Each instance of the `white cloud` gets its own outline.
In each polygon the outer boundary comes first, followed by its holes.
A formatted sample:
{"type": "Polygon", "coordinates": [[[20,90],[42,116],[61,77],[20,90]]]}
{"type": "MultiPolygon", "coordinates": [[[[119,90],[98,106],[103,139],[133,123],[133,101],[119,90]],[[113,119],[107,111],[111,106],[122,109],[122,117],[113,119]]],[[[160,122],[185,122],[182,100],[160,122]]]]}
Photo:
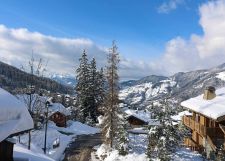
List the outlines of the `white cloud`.
{"type": "Polygon", "coordinates": [[[103,66],[105,62],[106,57],[106,53],[104,49],[98,46],[88,39],[78,38],[76,39],[60,38],[49,36],[47,36],[37,32],[31,32],[24,28],[14,29],[8,28],[4,25],[0,25],[0,60],[18,67],[22,65],[25,66],[31,58],[32,49],[34,52],[34,57],[38,58],[42,58],[46,60],[49,59],[48,70],[49,72],[60,73],[69,73],[74,74],[75,68],[78,64],[79,57],[84,49],[86,49],[90,58],[95,57],[101,66],[103,66]]]}
{"type": "Polygon", "coordinates": [[[170,0],[167,2],[163,2],[157,9],[158,13],[168,13],[172,11],[173,10],[177,9],[178,6],[182,4],[184,4],[184,0],[170,0]]]}
{"type": "MultiPolygon", "coordinates": [[[[64,38],[60,38],[49,36],[36,32],[31,32],[24,28],[19,28],[15,29],[9,28],[3,25],[0,25],[0,61],[2,61],[17,67],[26,66],[28,67],[28,62],[31,58],[32,50],[34,51],[34,56],[36,59],[42,58],[45,60],[49,60],[48,64],[47,69],[49,73],[70,74],[75,75],[75,70],[79,63],[79,59],[84,49],[86,50],[90,60],[95,57],[100,67],[105,67],[106,63],[107,54],[108,48],[106,47],[96,45],[94,42],[88,39],[79,38],[73,39],[64,38]]],[[[120,75],[122,80],[138,78],[148,75],[149,68],[146,66],[150,66],[142,61],[134,61],[123,58],[121,54],[120,75]]]]}
{"type": "Polygon", "coordinates": [[[199,8],[200,16],[200,24],[203,29],[204,34],[200,35],[192,34],[188,40],[178,37],[171,40],[167,43],[164,55],[162,60],[160,64],[164,70],[164,73],[170,73],[170,74],[181,71],[186,71],[198,69],[203,68],[207,68],[212,67],[225,62],[225,29],[224,31],[225,25],[225,0],[221,0],[217,1],[211,1],[204,4],[199,8]]]}
{"type": "MultiPolygon", "coordinates": [[[[187,71],[205,68],[213,67],[225,62],[225,0],[220,0],[216,1],[211,1],[204,4],[199,7],[200,18],[199,22],[203,30],[203,35],[192,34],[188,40],[181,37],[177,37],[167,42],[165,46],[165,50],[161,56],[161,57],[153,61],[129,59],[121,55],[120,70],[120,76],[122,80],[143,77],[151,74],[170,75],[182,71],[187,71]]],[[[31,51],[34,50],[35,56],[37,58],[41,57],[45,59],[49,59],[48,70],[49,72],[60,73],[66,73],[75,74],[75,68],[78,64],[78,60],[83,50],[86,49],[90,58],[95,57],[99,65],[104,67],[106,62],[106,47],[99,46],[89,39],[77,38],[76,39],[60,38],[49,36],[36,32],[31,32],[24,28],[14,29],[8,28],[4,25],[0,25],[0,60],[18,67],[23,64],[27,64],[31,56],[31,51]]]]}

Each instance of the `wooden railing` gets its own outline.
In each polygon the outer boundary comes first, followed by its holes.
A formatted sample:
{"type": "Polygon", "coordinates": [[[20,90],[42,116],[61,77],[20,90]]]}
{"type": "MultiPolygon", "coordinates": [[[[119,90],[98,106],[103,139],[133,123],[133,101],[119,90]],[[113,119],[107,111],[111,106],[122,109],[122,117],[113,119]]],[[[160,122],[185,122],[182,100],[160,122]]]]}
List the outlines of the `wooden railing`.
{"type": "Polygon", "coordinates": [[[207,136],[207,135],[213,138],[215,137],[219,138],[223,138],[224,134],[221,129],[221,127],[207,127],[203,125],[202,125],[194,120],[189,116],[183,116],[183,124],[193,130],[195,130],[195,131],[203,136],[207,136]]]}
{"type": "Polygon", "coordinates": [[[202,135],[206,135],[206,131],[207,133],[206,128],[206,127],[202,125],[197,122],[194,122],[196,121],[192,119],[191,116],[183,116],[183,124],[191,129],[196,131],[200,134],[202,135]]]}

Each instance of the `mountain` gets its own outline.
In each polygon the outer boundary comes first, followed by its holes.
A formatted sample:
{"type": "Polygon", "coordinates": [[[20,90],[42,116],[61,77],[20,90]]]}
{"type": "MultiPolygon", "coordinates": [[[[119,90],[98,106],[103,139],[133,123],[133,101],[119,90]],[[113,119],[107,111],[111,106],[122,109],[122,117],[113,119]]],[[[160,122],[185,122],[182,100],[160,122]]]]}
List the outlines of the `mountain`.
{"type": "Polygon", "coordinates": [[[152,76],[148,76],[143,78],[139,80],[132,80],[121,82],[121,86],[122,88],[126,87],[130,87],[135,85],[139,85],[145,83],[150,83],[148,82],[156,83],[161,81],[164,80],[168,79],[168,77],[162,76],[150,75],[152,76]]]}
{"type": "Polygon", "coordinates": [[[188,72],[180,72],[168,77],[151,75],[152,76],[145,77],[139,80],[134,80],[128,81],[121,83],[122,89],[120,92],[120,99],[124,102],[136,106],[145,106],[149,105],[151,101],[155,101],[159,99],[170,97],[171,100],[178,103],[189,98],[194,97],[202,93],[204,89],[208,86],[213,86],[219,88],[225,86],[225,63],[214,68],[209,69],[192,71],[188,72]]]}
{"type": "Polygon", "coordinates": [[[25,72],[17,68],[7,64],[0,61],[0,87],[1,87],[11,92],[15,92],[16,89],[26,88],[29,85],[34,85],[36,89],[42,89],[53,92],[65,93],[72,94],[73,91],[72,88],[68,87],[57,82],[48,78],[44,77],[39,77],[25,72]]]}
{"type": "Polygon", "coordinates": [[[76,85],[76,81],[75,76],[72,76],[68,74],[67,75],[53,74],[52,76],[51,74],[49,78],[59,83],[69,87],[74,87],[76,85]]]}

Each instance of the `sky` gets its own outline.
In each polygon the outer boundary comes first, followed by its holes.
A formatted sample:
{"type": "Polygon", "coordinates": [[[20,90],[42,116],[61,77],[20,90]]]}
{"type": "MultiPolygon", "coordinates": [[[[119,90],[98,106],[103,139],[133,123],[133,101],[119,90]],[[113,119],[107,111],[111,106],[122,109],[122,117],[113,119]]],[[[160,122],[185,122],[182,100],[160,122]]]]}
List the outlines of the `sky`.
{"type": "Polygon", "coordinates": [[[42,58],[48,62],[47,69],[49,73],[69,74],[74,75],[75,69],[78,65],[78,60],[83,50],[86,49],[90,59],[96,57],[99,67],[106,65],[106,54],[113,40],[115,40],[119,49],[121,61],[120,64],[120,77],[123,79],[136,79],[153,74],[162,75],[171,75],[177,72],[208,68],[218,65],[225,62],[225,0],[213,0],[209,1],[205,0],[69,0],[65,1],[61,0],[38,0],[34,1],[26,0],[0,0],[0,61],[5,62],[18,67],[27,64],[31,56],[32,51],[37,59],[42,58]]]}

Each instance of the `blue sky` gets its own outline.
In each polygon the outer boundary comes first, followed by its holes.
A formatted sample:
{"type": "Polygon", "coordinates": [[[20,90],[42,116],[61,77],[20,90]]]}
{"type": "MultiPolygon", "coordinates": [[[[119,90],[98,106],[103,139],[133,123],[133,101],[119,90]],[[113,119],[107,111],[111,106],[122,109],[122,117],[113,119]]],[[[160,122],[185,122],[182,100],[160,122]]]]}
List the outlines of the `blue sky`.
{"type": "MultiPolygon", "coordinates": [[[[9,29],[26,29],[25,33],[31,35],[37,32],[45,36],[49,36],[60,39],[64,38],[69,39],[83,39],[88,40],[100,47],[110,47],[112,40],[116,40],[123,58],[127,60],[123,63],[126,67],[130,64],[138,64],[136,68],[148,68],[151,72],[144,74],[171,74],[178,71],[183,71],[206,67],[206,65],[194,65],[191,67],[182,66],[176,70],[168,72],[164,72],[164,68],[159,65],[161,69],[155,69],[158,65],[153,63],[159,61],[163,57],[171,56],[170,44],[174,41],[178,44],[177,39],[184,41],[185,44],[192,45],[192,35],[196,35],[196,37],[201,37],[207,34],[203,30],[206,26],[210,24],[200,23],[201,19],[205,18],[210,20],[210,16],[206,17],[208,12],[212,12],[209,6],[213,3],[215,9],[223,5],[224,0],[211,1],[203,0],[65,0],[67,1],[59,0],[58,1],[52,0],[6,0],[4,1],[0,0],[0,24],[4,26],[8,31],[14,33],[9,29]],[[216,4],[220,2],[222,4],[216,4]],[[204,11],[204,5],[206,9],[204,11]]],[[[138,77],[143,76],[145,71],[141,71],[138,77]]],[[[30,49],[34,48],[31,44],[30,49]]],[[[61,54],[67,55],[67,52],[61,54]]],[[[49,51],[41,51],[46,53],[49,51]]],[[[10,62],[8,58],[6,62],[10,62]]],[[[2,59],[6,58],[2,56],[2,59]]],[[[176,67],[170,68],[175,69],[176,67]]]]}
{"type": "Polygon", "coordinates": [[[160,13],[157,11],[158,7],[167,1],[161,0],[69,0],[65,1],[61,0],[57,1],[51,0],[44,0],[32,1],[28,0],[16,1],[9,0],[5,1],[1,1],[0,12],[0,22],[8,27],[18,28],[23,27],[28,29],[31,31],[37,31],[47,35],[50,35],[58,37],[82,37],[89,38],[102,45],[109,45],[112,40],[117,40],[123,54],[127,56],[131,56],[137,54],[143,57],[150,55],[154,57],[162,52],[164,43],[176,36],[188,37],[192,33],[202,33],[201,29],[198,23],[199,18],[198,7],[203,1],[190,0],[184,2],[168,13],[160,13]]]}

